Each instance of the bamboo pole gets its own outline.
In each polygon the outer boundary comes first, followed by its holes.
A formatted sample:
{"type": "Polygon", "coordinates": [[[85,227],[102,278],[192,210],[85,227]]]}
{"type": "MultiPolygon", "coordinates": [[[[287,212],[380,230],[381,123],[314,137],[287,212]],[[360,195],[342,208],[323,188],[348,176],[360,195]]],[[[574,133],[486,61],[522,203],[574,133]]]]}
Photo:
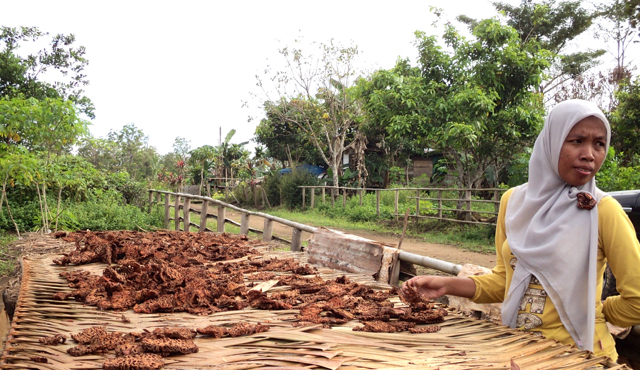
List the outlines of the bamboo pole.
{"type": "Polygon", "coordinates": [[[375,194],[376,192],[376,213],[378,217],[380,214],[380,193],[379,189],[376,189],[375,194]]]}
{"type": "Polygon", "coordinates": [[[208,206],[209,202],[205,199],[202,203],[201,210],[201,216],[199,228],[199,232],[205,232],[206,230],[207,219],[208,213],[208,206]]]}
{"type": "Polygon", "coordinates": [[[305,205],[306,188],[302,187],[302,208],[304,211],[305,205]]]}
{"type": "Polygon", "coordinates": [[[322,190],[322,202],[324,206],[325,203],[325,188],[323,185],[322,190]]]}
{"type": "Polygon", "coordinates": [[[500,192],[499,190],[495,190],[494,193],[494,202],[495,200],[494,207],[496,213],[500,212],[499,211],[500,205],[500,192]]]}
{"type": "MultiPolygon", "coordinates": [[[[419,216],[420,214],[420,190],[416,190],[416,216],[419,216]]],[[[417,219],[416,220],[417,222],[417,219]]]]}
{"type": "Polygon", "coordinates": [[[438,190],[438,218],[442,218],[443,213],[442,210],[442,190],[438,190]]]}
{"type": "Polygon", "coordinates": [[[153,192],[151,191],[149,191],[149,198],[148,213],[150,213],[152,212],[153,198],[153,192]]]}
{"type": "Polygon", "coordinates": [[[362,189],[358,189],[359,197],[359,205],[362,206],[363,204],[363,189],[361,188],[362,189]]]}

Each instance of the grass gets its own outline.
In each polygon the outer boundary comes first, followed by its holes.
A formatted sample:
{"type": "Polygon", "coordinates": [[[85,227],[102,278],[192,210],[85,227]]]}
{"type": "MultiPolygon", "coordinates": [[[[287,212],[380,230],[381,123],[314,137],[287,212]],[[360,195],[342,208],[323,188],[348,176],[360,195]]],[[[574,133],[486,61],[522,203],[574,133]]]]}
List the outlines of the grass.
{"type": "Polygon", "coordinates": [[[12,243],[18,239],[14,236],[3,233],[0,236],[0,277],[3,277],[11,275],[14,272],[19,252],[15,250],[11,250],[10,245],[12,243]]]}
{"type": "MultiPolygon", "coordinates": [[[[486,225],[459,224],[451,222],[429,219],[422,219],[417,222],[410,220],[407,230],[407,235],[432,243],[450,245],[474,252],[489,254],[495,253],[494,238],[494,227],[486,225]]],[[[402,233],[402,221],[377,220],[373,221],[354,221],[348,217],[348,212],[333,212],[319,209],[291,210],[284,207],[277,207],[262,211],[268,214],[315,227],[325,227],[346,230],[360,230],[398,235],[402,233]]],[[[235,234],[241,232],[239,227],[226,223],[225,232],[235,234]]],[[[217,219],[209,219],[206,227],[213,231],[217,230],[217,219]]],[[[191,223],[200,224],[200,215],[191,213],[191,223]]],[[[343,207],[341,203],[332,210],[343,207]]],[[[173,221],[170,225],[170,229],[174,229],[173,221]]],[[[191,231],[198,231],[192,225],[191,231]]]]}
{"type": "MultiPolygon", "coordinates": [[[[463,249],[486,254],[495,253],[494,238],[494,227],[485,225],[468,225],[429,219],[415,223],[411,220],[407,228],[407,235],[419,238],[431,243],[452,245],[463,249]]],[[[402,233],[402,221],[377,221],[355,222],[350,220],[346,217],[335,217],[329,216],[316,209],[308,209],[304,211],[275,208],[265,211],[269,214],[316,227],[320,226],[345,230],[365,230],[398,235],[402,233]]]]}

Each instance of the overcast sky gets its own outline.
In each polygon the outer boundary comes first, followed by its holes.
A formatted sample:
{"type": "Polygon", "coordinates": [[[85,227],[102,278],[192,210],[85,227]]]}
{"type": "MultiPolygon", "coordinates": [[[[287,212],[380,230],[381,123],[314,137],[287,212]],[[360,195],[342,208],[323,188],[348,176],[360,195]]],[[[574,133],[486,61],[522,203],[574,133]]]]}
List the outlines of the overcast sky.
{"type": "Polygon", "coordinates": [[[332,38],[343,45],[356,44],[361,52],[358,63],[364,69],[391,68],[399,56],[415,60],[414,31],[420,30],[432,35],[442,33],[431,26],[434,18],[429,9],[433,6],[444,8],[446,17],[453,20],[459,13],[478,18],[489,18],[497,13],[487,0],[409,1],[281,1],[192,1],[169,2],[149,1],[73,1],[51,0],[43,1],[0,1],[0,26],[36,26],[50,34],[74,33],[78,44],[86,47],[89,64],[86,70],[90,83],[85,94],[94,102],[96,117],[89,128],[95,137],[105,137],[110,130],[119,130],[126,124],[132,123],[149,135],[149,143],[162,154],[172,151],[172,144],[177,136],[190,140],[191,148],[218,144],[220,126],[223,138],[230,129],[238,130],[232,141],[236,143],[252,139],[261,112],[257,108],[259,101],[251,100],[250,91],[256,91],[256,74],[261,74],[266,66],[280,61],[279,48],[289,45],[301,34],[306,41],[326,42],[332,38]],[[249,108],[242,108],[242,101],[249,101],[249,108]],[[249,123],[248,116],[258,117],[249,123]]]}

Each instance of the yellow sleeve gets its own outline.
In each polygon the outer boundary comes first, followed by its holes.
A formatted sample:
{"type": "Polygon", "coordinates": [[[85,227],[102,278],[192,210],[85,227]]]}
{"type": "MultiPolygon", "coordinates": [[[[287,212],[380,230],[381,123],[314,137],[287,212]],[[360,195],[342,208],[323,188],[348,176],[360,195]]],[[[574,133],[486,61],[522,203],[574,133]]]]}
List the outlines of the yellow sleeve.
{"type": "Polygon", "coordinates": [[[492,270],[491,274],[470,277],[476,283],[476,290],[475,295],[470,299],[476,303],[496,303],[504,301],[506,282],[506,271],[502,251],[506,240],[505,217],[508,200],[514,189],[510,189],[501,197],[500,206],[497,221],[495,236],[495,246],[497,258],[496,265],[492,270]]]}
{"type": "Polygon", "coordinates": [[[605,300],[603,310],[606,320],[612,324],[624,327],[640,324],[640,246],[633,226],[629,219],[618,202],[610,197],[604,197],[598,205],[599,221],[599,242],[610,266],[613,274],[616,278],[616,287],[620,295],[609,297],[605,300]]]}

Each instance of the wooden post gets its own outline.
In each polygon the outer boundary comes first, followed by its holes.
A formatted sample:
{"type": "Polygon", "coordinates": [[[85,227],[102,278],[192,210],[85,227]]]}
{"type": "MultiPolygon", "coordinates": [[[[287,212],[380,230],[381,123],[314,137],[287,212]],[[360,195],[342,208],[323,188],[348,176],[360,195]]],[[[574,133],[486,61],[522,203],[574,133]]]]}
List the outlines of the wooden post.
{"type": "Polygon", "coordinates": [[[226,218],[225,213],[226,210],[224,206],[220,205],[218,206],[217,215],[217,232],[222,233],[225,231],[225,224],[226,218]]]}
{"type": "Polygon", "coordinates": [[[210,185],[207,181],[206,186],[206,191],[207,197],[211,197],[210,185]]]}
{"type": "Polygon", "coordinates": [[[468,221],[471,221],[472,217],[471,219],[471,191],[472,190],[469,189],[465,190],[466,206],[466,208],[467,210],[465,219],[468,221]]]}
{"type": "Polygon", "coordinates": [[[441,219],[442,219],[443,215],[442,210],[442,190],[438,190],[438,218],[441,219]]]}
{"type": "Polygon", "coordinates": [[[199,230],[200,232],[204,232],[206,231],[206,227],[208,216],[207,218],[208,212],[208,203],[210,203],[206,200],[203,200],[201,208],[201,217],[200,221],[199,230]]]}
{"type": "Polygon", "coordinates": [[[254,200],[254,206],[257,210],[258,206],[258,189],[257,185],[255,185],[253,186],[254,200]]]}
{"type": "Polygon", "coordinates": [[[184,202],[183,211],[183,215],[184,225],[183,230],[187,232],[191,231],[190,230],[190,208],[191,198],[186,197],[184,202]]]}
{"type": "MultiPolygon", "coordinates": [[[[499,190],[495,190],[494,193],[494,199],[495,203],[494,204],[495,212],[497,213],[499,212],[500,204],[499,205],[500,199],[500,192],[499,190]]],[[[496,218],[497,220],[497,215],[496,218]]]]}
{"type": "Polygon", "coordinates": [[[311,203],[310,208],[312,208],[312,210],[315,206],[315,187],[312,187],[311,190],[311,203]]]}
{"type": "Polygon", "coordinates": [[[162,194],[159,192],[157,192],[156,195],[156,204],[160,204],[161,202],[161,198],[162,194]]]}
{"type": "Polygon", "coordinates": [[[248,235],[249,227],[249,223],[250,215],[247,213],[242,213],[241,216],[241,223],[240,234],[245,236],[248,235]]]}
{"type": "Polygon", "coordinates": [[[178,231],[180,230],[180,196],[176,195],[175,197],[174,208],[174,222],[175,230],[178,231]]]}
{"type": "Polygon", "coordinates": [[[399,200],[399,191],[397,188],[395,191],[395,199],[394,204],[395,208],[395,221],[398,221],[398,212],[399,204],[398,206],[399,200]]]}
{"type": "Polygon", "coordinates": [[[333,187],[331,187],[331,205],[333,209],[334,206],[334,194],[335,188],[333,187]]]}
{"type": "Polygon", "coordinates": [[[170,194],[166,192],[165,196],[164,207],[165,209],[164,228],[167,229],[169,228],[170,216],[170,194]]]}
{"type": "Polygon", "coordinates": [[[225,197],[225,201],[227,201],[228,197],[228,187],[229,186],[225,185],[224,190],[225,197]]]}
{"type": "Polygon", "coordinates": [[[263,235],[262,240],[266,242],[272,240],[273,226],[273,222],[271,219],[265,218],[264,221],[263,235]]]}
{"type": "Polygon", "coordinates": [[[347,191],[347,190],[346,186],[344,189],[343,187],[343,208],[346,208],[347,191]]]}
{"type": "Polygon", "coordinates": [[[363,204],[363,190],[361,187],[358,191],[359,195],[359,205],[362,206],[363,204]]]}
{"type": "Polygon", "coordinates": [[[302,207],[303,211],[305,207],[305,202],[306,188],[304,187],[302,187],[302,207]]]}
{"type": "Polygon", "coordinates": [[[420,215],[420,189],[416,190],[416,220],[417,220],[419,215],[420,215]]]}
{"type": "Polygon", "coordinates": [[[379,189],[377,189],[375,190],[376,194],[376,212],[379,217],[380,214],[380,193],[379,189]]]}
{"type": "Polygon", "coordinates": [[[298,252],[300,252],[302,248],[301,245],[301,240],[302,230],[295,228],[294,227],[292,234],[291,247],[291,251],[298,252]]]}
{"type": "Polygon", "coordinates": [[[153,198],[153,192],[151,191],[149,191],[149,200],[148,213],[150,213],[152,212],[153,198]]]}
{"type": "Polygon", "coordinates": [[[324,206],[325,203],[325,188],[323,185],[322,190],[322,202],[324,206]]]}

